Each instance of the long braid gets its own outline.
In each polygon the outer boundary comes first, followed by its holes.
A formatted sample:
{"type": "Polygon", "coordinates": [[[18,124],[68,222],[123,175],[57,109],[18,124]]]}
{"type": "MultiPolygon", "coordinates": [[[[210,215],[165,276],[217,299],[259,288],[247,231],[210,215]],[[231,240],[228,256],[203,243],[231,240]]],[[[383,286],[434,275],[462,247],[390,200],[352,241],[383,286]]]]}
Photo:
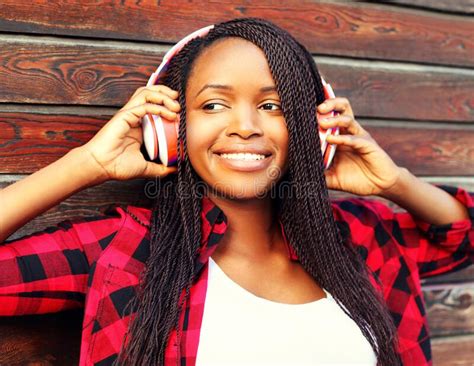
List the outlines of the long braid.
{"type": "MultiPolygon", "coordinates": [[[[204,49],[219,40],[229,37],[240,37],[250,41],[262,49],[265,54],[278,91],[289,134],[289,170],[272,191],[280,192],[275,202],[288,239],[294,248],[303,267],[321,286],[328,290],[346,313],[356,322],[376,353],[379,365],[386,366],[401,365],[400,358],[396,351],[396,329],[381,294],[375,291],[369,279],[368,269],[348,238],[343,240],[334,219],[325,179],[316,118],[316,106],[325,99],[319,73],[310,53],[288,33],[268,21],[255,18],[240,18],[216,25],[206,37],[192,40],[172,60],[166,75],[160,82],[178,91],[180,105],[184,108],[186,84],[194,63],[204,49]]],[[[189,160],[186,137],[186,110],[182,108],[180,114],[179,140],[183,143],[183,159],[178,153],[178,174],[162,180],[153,208],[150,242],[150,254],[140,281],[140,288],[130,305],[136,312],[116,364],[137,365],[164,365],[164,355],[171,331],[176,329],[178,346],[180,342],[179,318],[194,280],[194,264],[198,253],[201,237],[201,201],[196,193],[197,184],[200,180],[189,160]]]]}
{"type": "MultiPolygon", "coordinates": [[[[353,245],[348,242],[343,246],[333,247],[340,250],[340,255],[346,255],[348,260],[352,265],[351,267],[347,266],[343,266],[342,270],[345,271],[345,277],[352,278],[355,274],[361,277],[357,280],[365,284],[361,288],[364,293],[360,294],[364,302],[357,301],[352,305],[357,308],[357,312],[353,314],[346,312],[351,318],[359,324],[367,324],[367,326],[362,326],[362,332],[370,341],[369,330],[369,324],[373,324],[377,322],[379,317],[385,318],[389,320],[388,326],[380,329],[381,332],[389,341],[382,344],[378,353],[380,355],[388,353],[387,347],[392,348],[398,346],[396,335],[396,329],[393,323],[389,312],[387,308],[384,304],[384,300],[382,295],[374,290],[370,284],[368,271],[365,264],[355,250],[353,245]],[[375,312],[371,312],[365,316],[369,304],[375,307],[375,312]],[[370,300],[373,296],[379,301],[373,302],[370,300]]],[[[320,82],[319,73],[310,53],[302,46],[298,44],[302,54],[307,61],[305,65],[309,65],[311,74],[317,80],[318,88],[322,93],[322,85],[320,82]]],[[[393,360],[387,359],[386,362],[390,364],[395,364],[399,359],[397,354],[397,360],[393,360]]],[[[327,189],[325,179],[322,182],[325,192],[327,189]]],[[[334,281],[334,277],[327,276],[329,281],[334,281]]],[[[327,205],[329,209],[329,214],[332,218],[332,213],[329,205],[327,205]]],[[[332,248],[324,245],[324,250],[329,250],[332,248]]],[[[371,342],[374,349],[379,346],[371,342]]],[[[375,280],[381,286],[380,282],[376,276],[375,280]]],[[[337,241],[342,242],[338,234],[337,241]]],[[[352,289],[350,282],[348,286],[352,289]]],[[[324,197],[319,194],[319,198],[324,197]]],[[[337,230],[333,232],[339,234],[337,230]]],[[[342,288],[341,291],[347,291],[342,288]]],[[[334,270],[340,270],[339,268],[334,270]]]]}

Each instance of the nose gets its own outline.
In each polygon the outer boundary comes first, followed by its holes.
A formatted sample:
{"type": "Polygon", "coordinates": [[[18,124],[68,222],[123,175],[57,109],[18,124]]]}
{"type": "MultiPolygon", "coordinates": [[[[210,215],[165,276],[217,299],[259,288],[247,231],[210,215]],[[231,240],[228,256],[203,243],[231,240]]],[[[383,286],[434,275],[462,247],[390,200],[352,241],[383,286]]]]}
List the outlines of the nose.
{"type": "Polygon", "coordinates": [[[230,136],[237,135],[244,139],[247,139],[254,135],[260,136],[263,135],[263,131],[261,127],[260,118],[258,111],[254,106],[249,106],[245,107],[234,108],[235,112],[230,116],[230,120],[226,130],[226,136],[230,136]]]}

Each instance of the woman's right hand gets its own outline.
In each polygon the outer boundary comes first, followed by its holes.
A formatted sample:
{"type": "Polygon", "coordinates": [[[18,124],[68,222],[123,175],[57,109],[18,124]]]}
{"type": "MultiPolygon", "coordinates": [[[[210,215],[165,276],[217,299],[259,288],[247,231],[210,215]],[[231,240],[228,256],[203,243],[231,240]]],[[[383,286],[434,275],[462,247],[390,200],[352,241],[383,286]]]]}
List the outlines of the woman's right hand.
{"type": "Polygon", "coordinates": [[[141,119],[147,113],[158,115],[169,120],[175,120],[181,108],[177,100],[178,92],[164,85],[155,85],[137,89],[130,99],[98,132],[90,141],[80,147],[87,153],[105,181],[110,180],[127,180],[135,178],[149,178],[162,177],[177,171],[177,167],[169,167],[146,160],[140,150],[143,141],[141,119]]]}

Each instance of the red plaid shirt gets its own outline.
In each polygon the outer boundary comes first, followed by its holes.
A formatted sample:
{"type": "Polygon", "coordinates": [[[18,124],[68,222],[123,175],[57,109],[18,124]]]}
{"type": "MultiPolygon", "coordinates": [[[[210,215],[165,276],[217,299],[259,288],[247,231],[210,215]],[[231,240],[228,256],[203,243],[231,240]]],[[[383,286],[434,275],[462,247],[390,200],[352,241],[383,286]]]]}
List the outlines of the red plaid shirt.
{"type": "MultiPolygon", "coordinates": [[[[126,312],[125,306],[135,293],[139,276],[149,254],[150,231],[136,220],[149,224],[151,216],[151,209],[133,206],[126,206],[135,218],[118,205],[100,215],[74,220],[66,220],[44,230],[12,241],[7,241],[0,246],[0,315],[42,314],[85,306],[80,358],[80,365],[110,365],[116,358],[133,313],[126,312]]],[[[400,343],[400,352],[404,365],[432,365],[430,341],[420,283],[420,279],[463,268],[473,263],[474,251],[474,195],[459,188],[439,186],[468,207],[470,219],[439,226],[434,226],[416,219],[406,212],[395,212],[379,201],[359,198],[332,200],[334,217],[343,235],[350,235],[354,244],[370,269],[384,283],[383,294],[397,326],[400,343]]],[[[207,286],[208,261],[226,230],[226,218],[221,210],[205,197],[202,206],[202,243],[195,269],[197,275],[184,311],[180,314],[181,348],[176,346],[176,330],[171,333],[166,351],[166,365],[175,365],[178,359],[182,365],[190,366],[195,364],[207,286]]],[[[289,259],[298,260],[291,246],[287,241],[289,259]]]]}

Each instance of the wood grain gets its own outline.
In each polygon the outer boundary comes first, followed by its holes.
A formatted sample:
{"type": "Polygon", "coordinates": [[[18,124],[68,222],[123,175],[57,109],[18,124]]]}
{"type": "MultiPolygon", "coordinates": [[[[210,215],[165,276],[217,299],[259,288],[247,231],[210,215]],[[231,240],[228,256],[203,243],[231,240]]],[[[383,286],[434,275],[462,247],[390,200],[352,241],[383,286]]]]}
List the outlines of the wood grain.
{"type": "Polygon", "coordinates": [[[450,0],[396,0],[382,1],[378,0],[374,2],[389,4],[398,4],[402,5],[406,7],[416,7],[425,9],[441,11],[447,13],[474,14],[474,0],[458,0],[454,1],[450,0]]]}
{"type": "MultiPolygon", "coordinates": [[[[14,112],[0,112],[0,173],[31,173],[53,162],[65,154],[71,149],[79,146],[90,140],[108,120],[112,116],[86,116],[80,115],[14,112]]],[[[409,128],[395,124],[393,128],[386,120],[382,126],[370,123],[370,125],[361,119],[361,123],[398,165],[404,166],[417,175],[443,175],[447,176],[466,175],[474,175],[474,129],[451,129],[448,125],[447,129],[426,128],[412,123],[409,128]]]]}
{"type": "Polygon", "coordinates": [[[474,130],[462,130],[438,129],[415,127],[411,128],[366,126],[366,129],[385,151],[390,155],[397,165],[406,167],[416,175],[441,175],[445,176],[456,175],[461,175],[474,176],[474,146],[471,141],[474,141],[474,130]]]}
{"type": "Polygon", "coordinates": [[[474,328],[474,281],[456,284],[449,284],[427,285],[423,286],[423,291],[427,315],[430,330],[432,336],[440,336],[466,334],[470,334],[474,328]]]}
{"type": "Polygon", "coordinates": [[[17,366],[24,365],[33,366],[77,365],[79,361],[82,317],[83,317],[83,309],[53,314],[16,317],[0,317],[0,365],[17,366]]]}
{"type": "Polygon", "coordinates": [[[432,340],[433,360],[433,366],[472,366],[474,358],[474,335],[468,335],[470,336],[438,338],[432,340]]]}
{"type": "Polygon", "coordinates": [[[440,275],[433,277],[422,279],[422,284],[441,284],[448,283],[457,284],[466,281],[473,281],[474,277],[474,265],[471,266],[463,270],[458,271],[454,272],[444,275],[440,275]]]}
{"type": "Polygon", "coordinates": [[[350,61],[342,62],[332,59],[315,57],[320,73],[333,85],[336,96],[348,98],[356,116],[376,118],[380,115],[385,118],[408,120],[465,122],[474,122],[474,99],[472,91],[474,87],[474,72],[451,69],[422,66],[405,66],[394,64],[370,62],[370,63],[350,61]]]}
{"type": "Polygon", "coordinates": [[[12,0],[3,0],[0,4],[0,31],[39,34],[49,34],[99,38],[135,40],[173,43],[200,27],[239,17],[260,17],[270,20],[287,30],[314,53],[372,59],[398,60],[439,64],[472,66],[474,62],[474,35],[471,18],[445,15],[357,2],[283,1],[263,0],[258,3],[232,0],[220,1],[215,0],[191,2],[184,0],[141,1],[137,2],[112,0],[104,2],[99,6],[90,1],[72,0],[65,2],[57,0],[47,2],[39,0],[24,2],[12,0]]]}
{"type": "MultiPolygon", "coordinates": [[[[155,47],[151,50],[138,47],[91,45],[80,42],[74,43],[63,41],[18,39],[6,42],[0,39],[0,57],[3,61],[0,65],[0,103],[23,103],[122,107],[137,88],[146,85],[148,78],[159,64],[166,48],[155,47]]],[[[320,56],[315,58],[321,74],[334,88],[336,95],[348,98],[357,116],[363,117],[434,121],[474,122],[474,72],[428,66],[413,66],[338,59],[320,56]]]]}
{"type": "MultiPolygon", "coordinates": [[[[103,184],[85,189],[73,195],[68,198],[36,218],[27,223],[8,238],[10,240],[14,240],[27,234],[42,230],[50,226],[54,226],[61,221],[68,219],[72,220],[88,216],[95,216],[99,213],[105,211],[109,206],[120,205],[132,205],[151,208],[159,182],[154,180],[137,179],[122,182],[118,181],[109,181],[103,184]]],[[[17,176],[7,176],[0,183],[0,190],[22,178],[17,176]]]]}
{"type": "Polygon", "coordinates": [[[156,69],[164,53],[156,53],[135,48],[129,49],[125,47],[101,47],[87,45],[83,42],[76,43],[43,41],[37,42],[0,42],[0,57],[3,61],[0,65],[0,102],[103,106],[121,106],[126,102],[137,88],[146,85],[147,78],[156,69]]]}

